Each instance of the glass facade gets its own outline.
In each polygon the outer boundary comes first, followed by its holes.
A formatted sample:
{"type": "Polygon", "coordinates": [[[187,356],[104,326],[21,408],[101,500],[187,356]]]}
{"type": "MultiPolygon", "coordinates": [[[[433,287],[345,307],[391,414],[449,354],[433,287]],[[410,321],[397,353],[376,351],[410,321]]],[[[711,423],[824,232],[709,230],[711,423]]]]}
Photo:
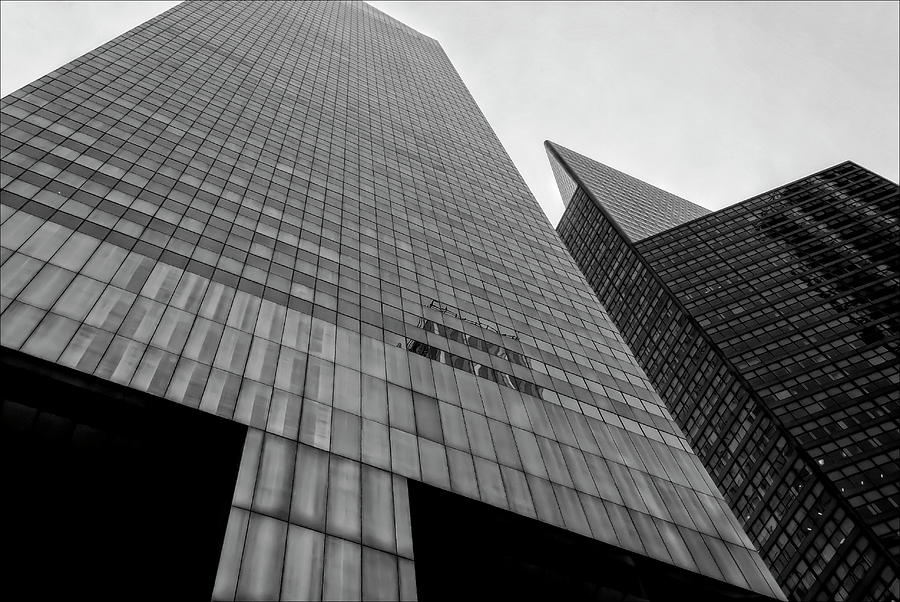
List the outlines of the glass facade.
{"type": "MultiPolygon", "coordinates": [[[[438,43],[361,3],[184,3],[2,99],[2,346],[18,362],[45,362],[247,426],[210,595],[216,599],[415,599],[418,579],[458,580],[452,571],[417,570],[417,555],[433,568],[412,489],[426,486],[479,503],[525,521],[616,552],[621,563],[644,568],[644,576],[620,583],[615,576],[559,577],[603,589],[605,597],[648,597],[644,584],[658,571],[716,597],[783,598],[780,589],[542,212],[438,43]]],[[[16,399],[41,408],[42,399],[16,399]]]]}
{"type": "MultiPolygon", "coordinates": [[[[800,600],[897,600],[898,594],[896,551],[898,451],[897,401],[898,195],[897,186],[849,162],[634,243],[624,234],[621,222],[606,209],[617,201],[594,184],[610,169],[597,163],[555,145],[547,145],[552,158],[565,168],[576,187],[558,231],[586,276],[788,596],[800,600]]],[[[653,197],[631,200],[652,206],[653,197]]]]}

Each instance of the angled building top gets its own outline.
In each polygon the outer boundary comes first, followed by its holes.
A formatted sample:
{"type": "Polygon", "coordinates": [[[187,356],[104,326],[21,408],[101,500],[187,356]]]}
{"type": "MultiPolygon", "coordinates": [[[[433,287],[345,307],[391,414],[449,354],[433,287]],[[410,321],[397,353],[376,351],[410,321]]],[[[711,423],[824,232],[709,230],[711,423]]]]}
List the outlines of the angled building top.
{"type": "Polygon", "coordinates": [[[577,178],[611,216],[632,242],[636,242],[710,213],[709,210],[552,142],[546,141],[545,145],[564,203],[568,204],[576,188],[573,177],[577,178]]]}

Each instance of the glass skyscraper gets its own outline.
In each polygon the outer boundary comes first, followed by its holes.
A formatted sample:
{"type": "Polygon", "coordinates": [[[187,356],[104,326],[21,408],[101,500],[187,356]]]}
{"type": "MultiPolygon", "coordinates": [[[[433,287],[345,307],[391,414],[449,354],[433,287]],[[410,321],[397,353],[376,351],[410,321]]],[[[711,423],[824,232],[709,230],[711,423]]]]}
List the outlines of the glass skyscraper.
{"type": "Polygon", "coordinates": [[[438,43],[362,3],[186,2],[2,99],[2,458],[5,558],[12,558],[2,587],[19,597],[282,599],[397,599],[506,596],[604,600],[784,599],[776,582],[547,220],[438,43]]]}
{"type": "Polygon", "coordinates": [[[666,210],[679,205],[675,197],[554,143],[546,146],[568,203],[558,231],[638,359],[789,597],[799,600],[896,600],[898,596],[898,419],[898,299],[900,295],[900,204],[897,186],[849,161],[714,213],[666,210]],[[659,228],[645,225],[647,214],[656,215],[659,228]]]}

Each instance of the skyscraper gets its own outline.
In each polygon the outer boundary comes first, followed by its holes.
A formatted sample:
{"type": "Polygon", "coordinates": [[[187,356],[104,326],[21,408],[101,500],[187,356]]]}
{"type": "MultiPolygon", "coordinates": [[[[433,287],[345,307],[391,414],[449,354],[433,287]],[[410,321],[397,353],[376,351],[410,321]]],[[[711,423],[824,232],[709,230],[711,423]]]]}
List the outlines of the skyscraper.
{"type": "Polygon", "coordinates": [[[788,595],[799,600],[897,600],[898,496],[898,301],[900,217],[897,186],[849,161],[714,213],[694,210],[675,215],[664,207],[679,205],[676,197],[555,144],[547,143],[548,153],[569,199],[558,231],[651,380],[788,595]],[[641,228],[642,216],[630,208],[637,206],[659,217],[659,227],[641,228]],[[658,211],[658,198],[667,201],[658,211]]]}
{"type": "Polygon", "coordinates": [[[412,599],[416,597],[519,595],[662,600],[679,593],[701,599],[782,598],[780,590],[568,254],[437,42],[361,3],[184,3],[2,99],[2,307],[4,512],[12,521],[2,543],[16,560],[2,586],[19,594],[131,598],[194,595],[224,599],[412,599]]]}

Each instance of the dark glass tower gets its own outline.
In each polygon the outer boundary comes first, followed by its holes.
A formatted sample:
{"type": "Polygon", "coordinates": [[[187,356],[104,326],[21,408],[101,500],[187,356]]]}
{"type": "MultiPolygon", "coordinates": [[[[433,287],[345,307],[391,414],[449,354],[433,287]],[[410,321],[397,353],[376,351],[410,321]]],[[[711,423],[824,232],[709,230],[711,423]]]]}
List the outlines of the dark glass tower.
{"type": "Polygon", "coordinates": [[[186,2],[2,100],[2,332],[3,400],[4,557],[16,559],[0,586],[20,597],[283,599],[411,599],[421,597],[757,600],[783,594],[543,214],[438,43],[360,3],[186,2]]]}
{"type": "Polygon", "coordinates": [[[638,359],[788,595],[799,600],[896,600],[898,596],[898,334],[900,210],[897,186],[849,161],[715,213],[673,216],[665,228],[640,230],[636,205],[649,214],[672,215],[665,206],[656,210],[657,200],[673,197],[629,177],[553,143],[546,144],[555,172],[570,180],[560,188],[571,195],[558,231],[638,359]]]}

